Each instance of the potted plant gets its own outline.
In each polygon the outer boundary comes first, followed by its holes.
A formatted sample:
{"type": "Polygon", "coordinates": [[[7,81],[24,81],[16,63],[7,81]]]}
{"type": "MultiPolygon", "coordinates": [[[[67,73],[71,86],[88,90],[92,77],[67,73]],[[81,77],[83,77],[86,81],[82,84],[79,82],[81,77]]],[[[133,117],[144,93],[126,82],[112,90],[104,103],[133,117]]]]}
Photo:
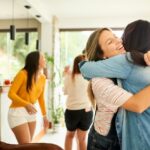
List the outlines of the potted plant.
{"type": "Polygon", "coordinates": [[[49,74],[47,74],[48,79],[48,83],[49,97],[48,95],[49,99],[49,112],[52,123],[52,126],[55,131],[56,129],[54,128],[58,128],[55,126],[59,126],[60,128],[60,121],[63,117],[64,115],[64,111],[62,106],[60,106],[60,94],[58,90],[57,93],[57,98],[55,98],[54,94],[55,92],[53,91],[61,85],[61,73],[59,69],[60,68],[57,68],[54,64],[54,58],[53,56],[49,56],[48,53],[45,53],[45,57],[47,62],[47,69],[45,70],[49,70],[47,71],[45,71],[49,74]],[[57,82],[55,82],[56,74],[58,75],[57,82]],[[51,74],[48,73],[48,71],[52,72],[51,73],[51,74]]]}
{"type": "Polygon", "coordinates": [[[49,56],[48,53],[45,52],[46,66],[46,68],[44,68],[44,74],[45,74],[47,79],[49,79],[50,75],[50,71],[53,71],[54,63],[54,57],[53,56],[49,56]]]}
{"type": "Polygon", "coordinates": [[[59,106],[56,108],[52,109],[52,116],[53,128],[54,132],[58,132],[60,127],[61,127],[61,122],[64,116],[64,111],[63,107],[59,106]]]}

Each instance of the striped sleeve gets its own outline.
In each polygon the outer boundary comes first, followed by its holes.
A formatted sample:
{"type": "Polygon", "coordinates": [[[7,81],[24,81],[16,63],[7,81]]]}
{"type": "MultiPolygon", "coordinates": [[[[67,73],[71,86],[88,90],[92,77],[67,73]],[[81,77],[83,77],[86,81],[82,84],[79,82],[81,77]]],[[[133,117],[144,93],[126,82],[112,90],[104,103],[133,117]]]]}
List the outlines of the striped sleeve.
{"type": "Polygon", "coordinates": [[[132,95],[131,93],[114,84],[112,80],[105,78],[93,78],[92,81],[92,87],[94,95],[98,102],[99,104],[99,102],[107,107],[109,107],[109,109],[115,109],[123,105],[132,95]]]}

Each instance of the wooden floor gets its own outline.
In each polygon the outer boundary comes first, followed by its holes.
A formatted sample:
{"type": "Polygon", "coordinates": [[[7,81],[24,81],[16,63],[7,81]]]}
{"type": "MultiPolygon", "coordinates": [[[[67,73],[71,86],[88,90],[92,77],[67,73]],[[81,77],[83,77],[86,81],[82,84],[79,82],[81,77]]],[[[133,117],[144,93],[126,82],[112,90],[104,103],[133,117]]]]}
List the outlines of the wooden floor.
{"type": "MultiPolygon", "coordinates": [[[[54,132],[51,130],[49,130],[47,134],[43,136],[39,142],[49,143],[53,143],[58,145],[62,147],[63,148],[64,148],[64,144],[66,132],[66,128],[65,127],[61,127],[59,131],[58,132],[54,132]]],[[[77,150],[76,145],[76,143],[74,139],[73,146],[73,150],[77,150]]]]}

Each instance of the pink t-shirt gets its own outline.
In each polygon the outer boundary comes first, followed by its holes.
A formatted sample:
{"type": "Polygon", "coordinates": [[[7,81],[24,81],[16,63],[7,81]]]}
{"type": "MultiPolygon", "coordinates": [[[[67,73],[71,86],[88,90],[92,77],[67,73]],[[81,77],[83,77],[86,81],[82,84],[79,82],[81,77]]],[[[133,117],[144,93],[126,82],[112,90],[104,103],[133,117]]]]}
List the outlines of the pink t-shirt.
{"type": "Polygon", "coordinates": [[[97,108],[94,123],[95,130],[102,135],[106,136],[108,133],[110,129],[112,119],[118,108],[119,107],[123,105],[132,95],[132,94],[128,92],[116,85],[114,83],[112,80],[105,78],[93,78],[92,81],[92,86],[93,94],[94,94],[97,106],[97,108]]]}

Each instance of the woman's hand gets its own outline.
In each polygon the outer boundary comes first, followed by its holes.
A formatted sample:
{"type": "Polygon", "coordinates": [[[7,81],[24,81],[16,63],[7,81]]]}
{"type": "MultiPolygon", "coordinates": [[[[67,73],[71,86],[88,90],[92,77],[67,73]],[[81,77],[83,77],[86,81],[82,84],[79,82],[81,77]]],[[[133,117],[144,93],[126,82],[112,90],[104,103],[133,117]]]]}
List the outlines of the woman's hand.
{"type": "Polygon", "coordinates": [[[148,51],[148,52],[144,54],[144,59],[147,65],[150,66],[150,51],[148,51]]]}
{"type": "Polygon", "coordinates": [[[44,116],[43,119],[44,126],[45,132],[49,127],[49,122],[46,116],[44,116]]]}
{"type": "Polygon", "coordinates": [[[35,114],[37,111],[34,106],[35,105],[29,104],[25,107],[27,111],[29,114],[35,114]]]}
{"type": "Polygon", "coordinates": [[[64,76],[71,73],[70,68],[70,66],[68,65],[64,67],[63,76],[64,76]]]}

